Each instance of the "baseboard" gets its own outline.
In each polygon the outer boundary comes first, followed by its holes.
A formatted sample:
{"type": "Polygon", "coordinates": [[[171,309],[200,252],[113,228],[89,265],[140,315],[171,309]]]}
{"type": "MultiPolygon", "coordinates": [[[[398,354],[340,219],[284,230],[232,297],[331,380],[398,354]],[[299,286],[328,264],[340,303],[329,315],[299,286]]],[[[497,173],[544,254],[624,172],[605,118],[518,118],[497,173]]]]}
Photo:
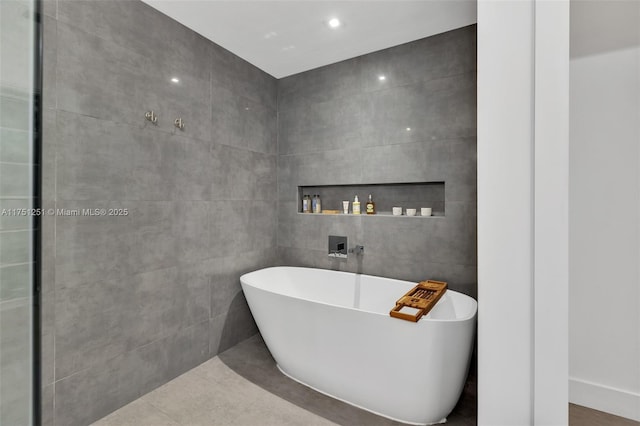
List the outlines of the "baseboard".
{"type": "Polygon", "coordinates": [[[569,378],[569,400],[572,403],[637,421],[640,421],[640,394],[627,391],[611,387],[574,378],[569,378]]]}

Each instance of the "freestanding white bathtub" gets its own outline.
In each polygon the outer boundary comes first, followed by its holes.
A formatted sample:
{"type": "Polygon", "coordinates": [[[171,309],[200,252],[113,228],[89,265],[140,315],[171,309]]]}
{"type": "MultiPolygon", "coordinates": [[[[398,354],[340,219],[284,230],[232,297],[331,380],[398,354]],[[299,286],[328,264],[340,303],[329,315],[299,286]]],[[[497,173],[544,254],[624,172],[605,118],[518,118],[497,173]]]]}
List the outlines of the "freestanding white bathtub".
{"type": "Polygon", "coordinates": [[[319,269],[288,267],[272,267],[245,274],[240,279],[243,290],[262,337],[281,371],[292,379],[339,400],[400,422],[422,425],[445,422],[460,396],[467,376],[474,340],[477,303],[473,298],[449,289],[431,312],[416,323],[389,317],[389,311],[397,300],[417,283],[319,269]]]}

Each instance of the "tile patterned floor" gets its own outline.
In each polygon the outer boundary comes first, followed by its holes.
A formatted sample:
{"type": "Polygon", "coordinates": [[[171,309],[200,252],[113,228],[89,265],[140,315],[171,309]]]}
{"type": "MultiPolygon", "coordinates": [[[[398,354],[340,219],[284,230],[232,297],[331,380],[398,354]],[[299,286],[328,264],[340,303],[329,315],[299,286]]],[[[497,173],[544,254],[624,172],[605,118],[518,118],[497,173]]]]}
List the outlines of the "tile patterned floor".
{"type": "Polygon", "coordinates": [[[199,366],[122,408],[95,423],[96,426],[167,426],[266,425],[292,425],[328,426],[334,423],[267,392],[231,370],[219,358],[216,357],[199,366]]]}
{"type": "MultiPolygon", "coordinates": [[[[356,408],[316,392],[286,377],[279,372],[260,336],[256,335],[111,414],[95,423],[95,426],[198,426],[232,425],[247,426],[341,425],[348,426],[389,426],[401,424],[356,408]]],[[[449,417],[447,425],[462,426],[475,425],[475,379],[468,382],[460,403],[449,417]]]]}

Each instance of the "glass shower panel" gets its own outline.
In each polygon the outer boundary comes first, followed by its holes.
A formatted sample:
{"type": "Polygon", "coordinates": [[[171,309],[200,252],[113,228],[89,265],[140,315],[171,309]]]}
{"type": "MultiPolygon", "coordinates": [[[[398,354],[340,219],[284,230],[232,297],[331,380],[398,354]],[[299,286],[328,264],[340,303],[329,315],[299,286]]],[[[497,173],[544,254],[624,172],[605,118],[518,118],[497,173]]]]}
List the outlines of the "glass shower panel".
{"type": "Polygon", "coordinates": [[[36,136],[37,92],[34,85],[37,70],[36,43],[36,0],[0,0],[0,425],[34,425],[34,367],[34,321],[35,315],[34,281],[34,238],[36,227],[33,216],[29,210],[39,205],[34,191],[38,189],[34,181],[36,136]]]}

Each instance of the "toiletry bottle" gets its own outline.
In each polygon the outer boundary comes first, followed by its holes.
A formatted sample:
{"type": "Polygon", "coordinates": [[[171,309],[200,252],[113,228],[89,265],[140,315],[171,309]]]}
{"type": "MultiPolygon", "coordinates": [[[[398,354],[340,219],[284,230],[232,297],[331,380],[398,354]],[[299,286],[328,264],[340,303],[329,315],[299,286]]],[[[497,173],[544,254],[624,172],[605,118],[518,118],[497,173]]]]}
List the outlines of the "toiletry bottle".
{"type": "Polygon", "coordinates": [[[310,213],[311,211],[311,200],[309,196],[310,195],[304,195],[303,198],[303,207],[302,212],[305,213],[310,213]]]}
{"type": "Polygon", "coordinates": [[[376,214],[375,207],[375,203],[372,199],[372,195],[370,193],[366,205],[366,213],[367,215],[371,215],[376,214]]]}
{"type": "Polygon", "coordinates": [[[322,213],[321,200],[321,198],[319,194],[317,195],[316,196],[316,206],[317,210],[316,213],[322,213]]]}
{"type": "Polygon", "coordinates": [[[353,202],[352,206],[353,214],[361,214],[360,201],[359,203],[358,196],[356,195],[353,202]]]}
{"type": "Polygon", "coordinates": [[[313,196],[312,203],[311,211],[314,213],[317,213],[317,195],[314,194],[313,196]]]}

